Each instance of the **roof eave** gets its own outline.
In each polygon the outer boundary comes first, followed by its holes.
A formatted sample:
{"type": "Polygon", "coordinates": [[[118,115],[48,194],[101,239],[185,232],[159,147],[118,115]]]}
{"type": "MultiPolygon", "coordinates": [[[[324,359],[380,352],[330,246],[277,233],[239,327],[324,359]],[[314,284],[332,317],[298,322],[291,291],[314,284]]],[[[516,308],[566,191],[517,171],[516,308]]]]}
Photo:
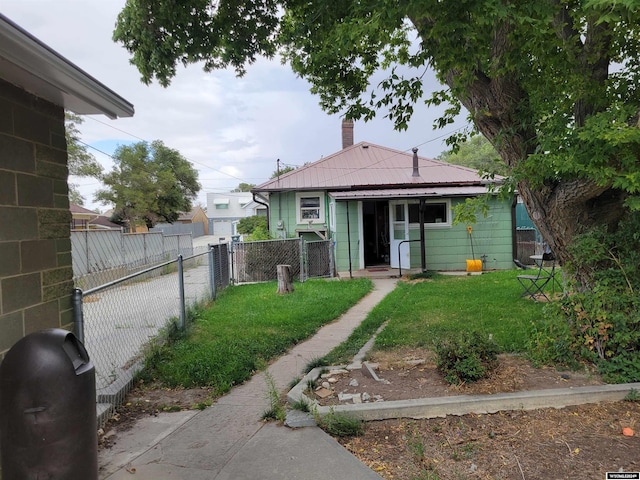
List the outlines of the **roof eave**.
{"type": "Polygon", "coordinates": [[[19,86],[31,93],[79,114],[103,114],[113,119],[120,117],[131,117],[134,113],[133,105],[20,27],[5,16],[0,13],[0,78],[19,86]]]}

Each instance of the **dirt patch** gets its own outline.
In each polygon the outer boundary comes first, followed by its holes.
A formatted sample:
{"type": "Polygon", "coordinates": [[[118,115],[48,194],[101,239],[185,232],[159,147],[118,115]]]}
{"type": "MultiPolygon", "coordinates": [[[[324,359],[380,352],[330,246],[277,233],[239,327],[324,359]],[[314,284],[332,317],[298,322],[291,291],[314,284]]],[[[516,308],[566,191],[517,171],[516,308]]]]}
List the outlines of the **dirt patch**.
{"type": "Polygon", "coordinates": [[[434,354],[428,350],[416,349],[406,349],[390,352],[375,352],[369,361],[376,366],[375,371],[381,381],[374,380],[364,368],[348,372],[326,375],[318,382],[325,385],[325,389],[318,391],[324,398],[315,394],[311,396],[321,405],[331,405],[375,401],[389,401],[457,395],[491,394],[544,389],[577,387],[602,384],[600,377],[592,372],[561,371],[553,368],[535,368],[523,357],[512,355],[500,355],[497,368],[487,378],[474,383],[450,386],[444,379],[442,374],[437,370],[434,354]],[[331,393],[325,391],[328,386],[331,393]]]}
{"type": "MultiPolygon", "coordinates": [[[[488,479],[565,479],[569,478],[604,479],[607,472],[640,472],[640,438],[622,435],[622,428],[640,429],[640,402],[617,402],[553,409],[500,412],[495,414],[452,416],[441,419],[410,420],[404,419],[367,422],[362,436],[336,440],[385,479],[406,480],[441,480],[469,478],[488,479]]],[[[591,372],[558,371],[552,368],[535,369],[522,357],[506,355],[499,356],[499,365],[487,379],[469,385],[449,386],[435,367],[433,353],[423,350],[376,352],[370,360],[378,364],[376,373],[384,382],[378,382],[358,370],[323,378],[333,393],[318,402],[325,405],[354,402],[350,398],[340,403],[337,394],[360,395],[360,401],[385,401],[450,395],[485,394],[554,388],[564,388],[602,384],[601,378],[591,372]]]]}
{"type": "Polygon", "coordinates": [[[415,420],[404,419],[367,422],[363,436],[337,440],[357,457],[385,479],[404,480],[455,480],[468,478],[489,479],[568,479],[573,478],[603,480],[607,472],[640,472],[640,438],[623,436],[621,432],[625,426],[640,426],[640,404],[635,402],[618,402],[553,409],[504,412],[487,415],[450,416],[443,419],[415,420]]]}
{"type": "Polygon", "coordinates": [[[131,429],[140,418],[151,416],[156,416],[162,412],[170,412],[184,410],[204,408],[212,403],[212,394],[210,389],[200,388],[188,389],[178,388],[174,389],[164,388],[156,384],[148,385],[139,382],[127,395],[123,404],[117,408],[116,412],[99,431],[99,448],[110,448],[116,440],[117,433],[131,429]]]}

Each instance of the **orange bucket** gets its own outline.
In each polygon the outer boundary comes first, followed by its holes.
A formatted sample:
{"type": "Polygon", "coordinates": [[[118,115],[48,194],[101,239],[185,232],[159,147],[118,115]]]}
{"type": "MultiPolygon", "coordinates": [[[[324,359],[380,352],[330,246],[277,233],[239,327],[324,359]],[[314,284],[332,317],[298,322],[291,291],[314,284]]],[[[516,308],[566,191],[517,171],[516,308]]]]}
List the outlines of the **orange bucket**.
{"type": "Polygon", "coordinates": [[[482,260],[468,259],[466,261],[466,271],[469,272],[481,272],[482,270],[482,260]]]}

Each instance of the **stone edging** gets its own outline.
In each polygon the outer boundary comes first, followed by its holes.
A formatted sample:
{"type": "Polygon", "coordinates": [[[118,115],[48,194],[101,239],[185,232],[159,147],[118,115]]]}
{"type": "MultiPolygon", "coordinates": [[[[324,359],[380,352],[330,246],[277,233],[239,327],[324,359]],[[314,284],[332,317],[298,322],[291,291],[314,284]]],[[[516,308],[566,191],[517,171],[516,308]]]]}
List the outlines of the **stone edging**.
{"type": "Polygon", "coordinates": [[[447,415],[485,414],[508,410],[531,410],[541,408],[562,408],[567,406],[594,403],[620,401],[633,389],[640,391],[640,383],[614,384],[569,388],[537,390],[485,395],[466,395],[438,397],[329,406],[320,406],[316,401],[303,394],[308,382],[317,380],[323,370],[343,368],[345,367],[317,367],[312,370],[293,388],[286,394],[289,404],[301,401],[306,402],[317,416],[322,417],[330,413],[344,413],[356,418],[369,421],[399,418],[412,418],[417,419],[443,417],[447,415]]]}

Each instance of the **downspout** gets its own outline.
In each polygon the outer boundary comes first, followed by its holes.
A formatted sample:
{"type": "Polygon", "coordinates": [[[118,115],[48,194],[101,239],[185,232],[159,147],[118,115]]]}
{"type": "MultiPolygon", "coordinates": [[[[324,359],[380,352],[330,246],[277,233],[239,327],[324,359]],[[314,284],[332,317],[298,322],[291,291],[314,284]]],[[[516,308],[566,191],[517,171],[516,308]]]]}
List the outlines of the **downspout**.
{"type": "Polygon", "coordinates": [[[264,198],[265,197],[259,197],[264,201],[262,201],[257,198],[258,194],[256,192],[252,192],[253,200],[257,203],[265,206],[267,210],[267,230],[269,233],[270,229],[270,210],[269,205],[264,198]]]}
{"type": "Polygon", "coordinates": [[[349,274],[351,280],[353,278],[352,273],[352,267],[351,244],[350,227],[349,210],[349,201],[346,201],[346,208],[347,230],[347,238],[348,248],[349,270],[349,274]]]}
{"type": "Polygon", "coordinates": [[[513,198],[511,211],[512,231],[512,258],[517,260],[517,231],[516,233],[517,225],[516,211],[517,203],[517,193],[513,198]]]}
{"type": "Polygon", "coordinates": [[[426,273],[426,247],[425,243],[424,220],[424,212],[426,207],[424,198],[420,198],[419,202],[419,217],[420,239],[421,263],[421,269],[422,273],[426,273]]]}

